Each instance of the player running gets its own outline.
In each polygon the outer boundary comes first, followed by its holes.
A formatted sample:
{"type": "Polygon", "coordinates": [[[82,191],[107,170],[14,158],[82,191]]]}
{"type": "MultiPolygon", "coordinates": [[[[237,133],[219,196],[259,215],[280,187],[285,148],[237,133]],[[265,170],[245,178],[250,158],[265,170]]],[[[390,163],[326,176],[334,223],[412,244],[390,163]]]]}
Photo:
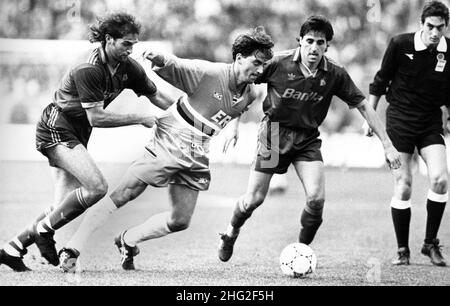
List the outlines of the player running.
{"type": "Polygon", "coordinates": [[[375,76],[374,81],[370,86],[370,103],[376,109],[381,96],[386,94],[386,99],[389,104],[386,114],[386,126],[387,132],[397,150],[400,152],[402,167],[394,172],[394,194],[390,204],[392,217],[398,245],[398,255],[393,261],[393,265],[410,265],[409,233],[411,214],[412,172],[414,165],[414,153],[416,148],[427,167],[430,188],[427,197],[427,219],[424,243],[421,250],[422,254],[427,255],[435,266],[446,266],[437,236],[448,198],[448,181],[446,149],[444,138],[441,106],[450,106],[450,68],[447,64],[449,57],[448,47],[450,40],[444,36],[449,24],[449,8],[440,1],[431,1],[424,6],[421,18],[421,28],[418,32],[403,34],[392,38],[386,51],[380,69],[375,76]]]}
{"type": "Polygon", "coordinates": [[[36,128],[36,145],[38,150],[47,157],[55,175],[55,204],[41,215],[0,250],[0,264],[5,264],[15,271],[29,271],[22,259],[27,252],[27,248],[35,242],[42,256],[51,264],[56,266],[60,263],[55,247],[54,232],[73,220],[107,194],[108,185],[103,175],[86,149],[93,127],[113,127],[140,124],[151,128],[157,118],[143,114],[118,114],[104,109],[126,88],[132,89],[138,96],[145,95],[154,104],[165,109],[172,103],[168,97],[161,94],[140,65],[129,57],[134,46],[138,41],[140,26],[132,15],[116,13],[107,16],[91,27],[90,42],[100,42],[101,46],[95,49],[87,59],[70,70],[63,78],[53,98],[53,102],[46,107],[36,128]]]}
{"type": "Polygon", "coordinates": [[[351,108],[357,108],[381,140],[385,151],[386,160],[390,167],[396,170],[400,165],[399,155],[389,139],[377,115],[367,102],[361,91],[357,88],[344,68],[336,64],[324,55],[334,34],[332,26],[326,18],[321,16],[312,16],[301,26],[299,44],[298,48],[281,52],[275,55],[265,68],[263,73],[255,83],[268,83],[268,94],[263,104],[265,115],[260,126],[256,158],[251,171],[246,193],[238,200],[226,232],[222,234],[218,254],[220,260],[227,261],[231,258],[234,244],[238,236],[240,229],[255,209],[262,204],[266,196],[273,174],[286,173],[289,166],[293,164],[306,194],[306,205],[301,216],[301,229],[298,241],[307,245],[312,242],[321,224],[325,198],[324,166],[320,149],[321,145],[318,128],[325,118],[333,96],[338,96],[351,108]]]}
{"type": "MultiPolygon", "coordinates": [[[[262,27],[258,27],[250,34],[239,35],[232,47],[233,64],[215,63],[202,60],[189,60],[166,54],[156,54],[149,51],[144,56],[157,66],[155,70],[158,75],[187,94],[182,97],[157,120],[155,137],[145,146],[145,155],[131,165],[118,186],[106,200],[89,210],[79,229],[61,252],[61,268],[65,271],[71,271],[90,234],[105,222],[111,213],[138,197],[150,185],[156,187],[168,187],[171,211],[154,215],[142,224],[121,232],[114,240],[122,256],[122,266],[126,271],[135,269],[133,257],[139,253],[138,244],[148,240],[162,237],[188,228],[195,208],[199,191],[208,190],[210,182],[210,175],[208,154],[210,138],[215,135],[233,119],[241,115],[257,97],[254,81],[262,74],[265,63],[273,57],[272,48],[274,44],[270,36],[266,34],[262,27]]],[[[238,120],[236,119],[225,142],[225,149],[237,139],[238,120]]]]}

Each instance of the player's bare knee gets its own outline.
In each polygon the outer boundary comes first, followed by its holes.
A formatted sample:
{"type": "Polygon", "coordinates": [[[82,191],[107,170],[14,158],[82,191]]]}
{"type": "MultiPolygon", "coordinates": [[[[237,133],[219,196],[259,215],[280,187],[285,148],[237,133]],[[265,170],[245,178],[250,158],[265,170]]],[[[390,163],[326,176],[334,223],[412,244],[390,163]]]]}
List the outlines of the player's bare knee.
{"type": "Polygon", "coordinates": [[[170,220],[168,223],[168,228],[169,228],[171,232],[177,232],[185,230],[190,226],[190,218],[178,218],[180,219],[170,220]]]}
{"type": "Polygon", "coordinates": [[[261,192],[258,192],[260,191],[249,194],[246,198],[246,200],[245,204],[246,210],[251,211],[255,210],[257,208],[264,202],[265,198],[265,193],[261,192]]]}
{"type": "Polygon", "coordinates": [[[408,177],[401,177],[397,179],[396,180],[396,189],[401,193],[405,195],[410,194],[411,194],[412,186],[412,179],[408,177]]]}
{"type": "Polygon", "coordinates": [[[90,202],[94,203],[98,201],[104,197],[107,194],[108,190],[108,185],[106,181],[102,180],[97,183],[92,185],[88,187],[87,192],[88,190],[87,198],[89,198],[90,202]]]}
{"type": "Polygon", "coordinates": [[[441,174],[443,175],[434,176],[430,177],[430,181],[431,189],[437,193],[441,194],[445,194],[443,193],[447,192],[448,186],[448,179],[446,174],[441,174]]]}
{"type": "Polygon", "coordinates": [[[308,197],[307,202],[307,206],[311,209],[318,211],[320,211],[323,209],[325,201],[324,197],[318,196],[311,196],[313,197],[308,197]]]}

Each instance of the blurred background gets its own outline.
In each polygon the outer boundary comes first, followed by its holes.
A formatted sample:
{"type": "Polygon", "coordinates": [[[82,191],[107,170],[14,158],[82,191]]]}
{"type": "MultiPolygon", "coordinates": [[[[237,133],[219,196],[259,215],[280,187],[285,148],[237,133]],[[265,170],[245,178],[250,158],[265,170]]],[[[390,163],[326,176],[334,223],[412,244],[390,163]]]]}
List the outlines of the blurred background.
{"type": "MultiPolygon", "coordinates": [[[[88,26],[96,21],[96,16],[109,11],[124,10],[135,15],[143,26],[140,48],[149,46],[173,53],[181,57],[206,59],[213,61],[231,62],[231,45],[237,34],[259,25],[264,26],[276,43],[276,50],[296,48],[300,26],[311,14],[322,14],[331,19],[335,32],[335,36],[327,55],[346,67],[355,82],[364,93],[368,95],[368,86],[379,66],[389,38],[399,33],[418,30],[424,0],[365,0],[246,0],[97,0],[93,1],[73,0],[0,0],[0,119],[2,140],[17,143],[18,133],[10,131],[11,125],[34,125],[39,118],[43,108],[49,103],[60,79],[77,57],[91,47],[87,40],[88,26]],[[17,136],[10,138],[11,133],[17,136]]],[[[378,140],[368,140],[361,138],[362,119],[358,111],[348,111],[347,106],[336,98],[321,129],[323,138],[330,138],[324,148],[324,154],[331,165],[355,164],[348,152],[341,152],[347,143],[357,149],[355,155],[369,156],[364,160],[356,161],[357,165],[380,167],[385,163],[378,140]],[[334,142],[340,149],[334,149],[334,142]]],[[[244,116],[245,131],[249,131],[249,136],[243,135],[245,145],[255,142],[257,123],[263,115],[260,104],[252,107],[244,116]]],[[[133,94],[125,93],[113,106],[120,110],[139,109],[152,112],[147,103],[138,100],[133,94]]],[[[243,154],[238,150],[227,157],[212,154],[212,159],[217,161],[230,160],[247,163],[252,159],[253,150],[246,150],[251,154],[243,154]]],[[[31,149],[34,144],[34,134],[24,131],[24,137],[30,137],[31,149]]],[[[381,103],[378,112],[383,120],[386,103],[381,103]]],[[[9,155],[17,157],[17,149],[9,149],[9,155]]],[[[156,80],[157,85],[162,86],[161,81],[156,80]]]]}

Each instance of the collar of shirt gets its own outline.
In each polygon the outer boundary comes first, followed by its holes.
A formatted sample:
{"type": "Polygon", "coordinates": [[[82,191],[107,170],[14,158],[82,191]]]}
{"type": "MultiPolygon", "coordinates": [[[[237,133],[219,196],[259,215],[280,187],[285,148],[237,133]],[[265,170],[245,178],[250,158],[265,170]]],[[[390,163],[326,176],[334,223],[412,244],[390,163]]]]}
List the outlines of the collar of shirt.
{"type": "MultiPolygon", "coordinates": [[[[322,70],[324,71],[328,71],[328,61],[326,57],[324,56],[323,56],[317,68],[322,70]]],[[[301,58],[300,47],[298,47],[295,51],[292,61],[296,62],[301,63],[301,58]]]]}
{"type": "Polygon", "coordinates": [[[237,83],[237,79],[234,70],[234,62],[233,64],[229,64],[229,70],[228,68],[229,74],[229,78],[228,76],[229,81],[229,85],[228,86],[233,95],[241,96],[242,93],[246,87],[245,85],[241,91],[240,93],[238,90],[237,83]]]}
{"type": "Polygon", "coordinates": [[[118,72],[120,67],[122,66],[121,63],[118,63],[116,67],[112,67],[111,64],[110,66],[107,60],[107,56],[105,51],[103,47],[101,45],[99,48],[98,46],[99,56],[100,60],[102,64],[106,66],[111,75],[113,76],[118,72]]]}
{"type": "MultiPolygon", "coordinates": [[[[419,31],[415,33],[414,40],[415,51],[423,51],[427,49],[421,38],[422,30],[419,30],[419,31]]],[[[447,52],[447,43],[445,37],[446,36],[442,36],[440,41],[437,47],[437,51],[440,52],[447,52]]]]}

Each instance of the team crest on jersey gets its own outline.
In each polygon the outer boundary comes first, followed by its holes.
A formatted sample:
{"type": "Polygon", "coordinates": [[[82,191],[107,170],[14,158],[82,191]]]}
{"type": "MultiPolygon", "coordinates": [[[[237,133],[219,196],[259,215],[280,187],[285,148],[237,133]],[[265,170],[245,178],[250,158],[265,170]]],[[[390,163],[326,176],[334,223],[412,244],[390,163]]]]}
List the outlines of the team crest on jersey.
{"type": "Polygon", "coordinates": [[[325,79],[321,79],[320,84],[321,87],[326,86],[327,83],[326,83],[325,79]]]}
{"type": "Polygon", "coordinates": [[[288,80],[291,81],[295,80],[296,76],[295,74],[291,73],[289,73],[288,76],[288,80]]]}
{"type": "Polygon", "coordinates": [[[124,74],[122,78],[123,83],[124,82],[128,80],[128,75],[126,74],[124,74]]]}
{"type": "Polygon", "coordinates": [[[221,101],[222,101],[223,97],[223,94],[216,92],[214,92],[213,97],[218,100],[221,101]]]}

